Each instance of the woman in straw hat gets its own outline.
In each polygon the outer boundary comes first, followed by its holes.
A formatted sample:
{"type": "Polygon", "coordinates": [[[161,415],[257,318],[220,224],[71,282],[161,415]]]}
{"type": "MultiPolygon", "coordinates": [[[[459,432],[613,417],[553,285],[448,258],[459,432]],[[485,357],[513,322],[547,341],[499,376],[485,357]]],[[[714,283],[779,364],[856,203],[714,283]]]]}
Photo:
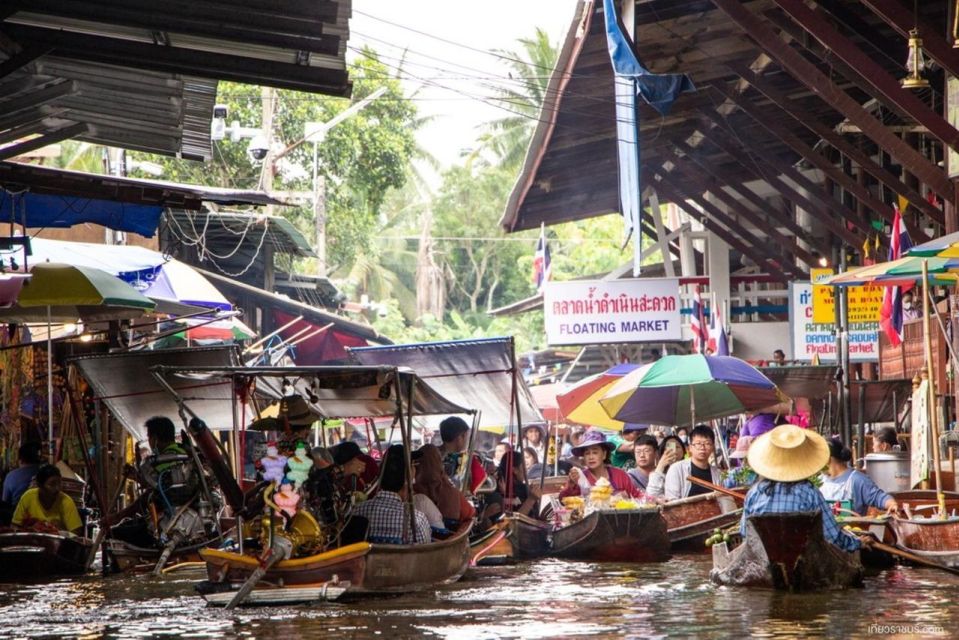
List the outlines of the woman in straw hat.
{"type": "Polygon", "coordinates": [[[822,494],[808,479],[820,472],[830,459],[829,446],[825,439],[817,433],[791,425],[781,425],[761,436],[751,443],[747,456],[748,464],[761,478],[749,491],[745,500],[740,531],[745,537],[747,520],[750,516],[773,513],[807,512],[821,509],[824,538],[842,550],[852,552],[860,548],[860,539],[840,529],[822,494]]]}

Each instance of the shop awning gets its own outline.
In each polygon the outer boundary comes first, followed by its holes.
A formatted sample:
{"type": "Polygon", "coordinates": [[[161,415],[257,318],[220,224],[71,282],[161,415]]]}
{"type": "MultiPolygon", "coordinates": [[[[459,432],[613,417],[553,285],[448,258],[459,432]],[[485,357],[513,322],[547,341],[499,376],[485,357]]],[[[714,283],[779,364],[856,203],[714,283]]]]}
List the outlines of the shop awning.
{"type": "MultiPolygon", "coordinates": [[[[144,422],[152,416],[165,416],[182,426],[178,417],[178,407],[172,395],[161,387],[150,371],[151,367],[159,365],[186,367],[216,366],[223,367],[239,365],[239,355],[233,346],[145,351],[83,357],[71,360],[93,389],[96,398],[102,400],[115,418],[138,440],[146,440],[144,422]]],[[[231,429],[233,424],[232,387],[227,380],[185,379],[171,380],[173,388],[179,390],[195,412],[202,417],[211,429],[231,429]]]]}
{"type": "MultiPolygon", "coordinates": [[[[495,429],[516,426],[515,412],[511,415],[514,370],[512,338],[494,338],[490,339],[410,344],[349,349],[356,362],[366,365],[390,365],[407,367],[414,371],[444,396],[461,406],[481,412],[480,428],[495,429]]],[[[517,370],[515,374],[518,393],[520,418],[523,424],[546,422],[534,401],[522,377],[517,370]]]]}

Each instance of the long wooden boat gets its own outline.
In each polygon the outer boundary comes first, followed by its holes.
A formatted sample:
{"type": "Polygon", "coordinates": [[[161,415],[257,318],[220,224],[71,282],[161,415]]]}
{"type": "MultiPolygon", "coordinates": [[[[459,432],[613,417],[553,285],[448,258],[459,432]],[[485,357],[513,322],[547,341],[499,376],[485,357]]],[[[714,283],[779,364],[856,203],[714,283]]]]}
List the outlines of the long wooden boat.
{"type": "Polygon", "coordinates": [[[726,543],[714,546],[713,557],[714,567],[710,574],[711,579],[718,584],[735,586],[766,587],[790,591],[815,591],[846,588],[862,584],[863,569],[858,552],[850,553],[841,550],[825,540],[822,528],[822,513],[817,511],[756,515],[748,518],[746,536],[742,543],[730,552],[726,552],[726,543]]]}
{"type": "Polygon", "coordinates": [[[741,516],[742,510],[736,508],[731,498],[724,497],[716,491],[710,493],[677,500],[665,503],[662,508],[662,514],[667,524],[667,531],[673,552],[704,552],[708,550],[704,541],[710,537],[716,528],[726,528],[738,522],[741,516]]]}
{"type": "Polygon", "coordinates": [[[483,535],[473,540],[470,546],[471,566],[482,566],[499,565],[511,562],[532,559],[544,556],[549,550],[549,537],[550,527],[544,522],[519,514],[511,514],[503,519],[483,535]]]}
{"type": "MultiPolygon", "coordinates": [[[[154,547],[141,547],[118,539],[107,539],[105,543],[107,550],[115,564],[116,570],[120,572],[135,572],[152,571],[161,557],[162,550],[154,547]]],[[[199,550],[210,546],[211,542],[202,542],[202,543],[181,547],[174,550],[167,560],[166,565],[174,565],[179,563],[201,561],[199,550]]]]}
{"type": "Polygon", "coordinates": [[[895,535],[897,547],[928,560],[947,567],[959,568],[959,517],[951,517],[941,520],[934,517],[926,518],[904,518],[894,517],[888,523],[895,535]]]}
{"type": "Polygon", "coordinates": [[[0,532],[0,580],[7,581],[13,580],[40,579],[69,575],[79,575],[86,571],[88,558],[93,551],[93,540],[64,533],[47,533],[24,531],[0,532]]]}
{"type": "MultiPolygon", "coordinates": [[[[909,505],[912,511],[923,511],[934,508],[938,505],[938,499],[936,490],[912,490],[908,491],[894,492],[890,494],[894,497],[900,506],[909,505]]],[[[945,490],[944,494],[947,512],[955,511],[959,514],[959,493],[945,490]]]]}
{"type": "Polygon", "coordinates": [[[657,562],[668,560],[670,545],[666,522],[659,508],[641,508],[624,510],[610,509],[596,510],[574,523],[553,531],[551,556],[563,558],[597,562],[657,562]]]}
{"type": "MultiPolygon", "coordinates": [[[[469,560],[469,533],[471,524],[466,524],[449,539],[418,545],[395,545],[363,542],[349,545],[315,555],[281,561],[269,569],[260,584],[266,586],[288,586],[317,584],[336,580],[350,582],[348,594],[377,594],[413,592],[458,580],[467,569],[469,560]]],[[[258,557],[213,549],[202,549],[199,553],[207,567],[208,578],[211,583],[243,583],[259,566],[258,557]]]]}

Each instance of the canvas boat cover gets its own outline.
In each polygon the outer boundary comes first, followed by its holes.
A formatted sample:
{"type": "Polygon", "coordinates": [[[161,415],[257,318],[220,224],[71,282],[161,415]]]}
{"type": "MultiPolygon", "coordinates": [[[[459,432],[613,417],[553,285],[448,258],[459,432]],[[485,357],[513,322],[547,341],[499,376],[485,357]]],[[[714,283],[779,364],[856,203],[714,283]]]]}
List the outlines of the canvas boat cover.
{"type": "Polygon", "coordinates": [[[838,368],[833,365],[813,366],[760,367],[760,371],[783,391],[788,396],[792,398],[802,397],[810,399],[819,399],[827,397],[834,388],[838,368]]]}
{"type": "MultiPolygon", "coordinates": [[[[203,399],[207,389],[215,389],[222,385],[229,388],[231,380],[253,379],[255,395],[268,401],[278,400],[283,394],[298,393],[306,400],[318,417],[337,419],[341,418],[392,417],[397,413],[397,376],[405,411],[412,385],[413,416],[438,415],[467,412],[469,410],[448,400],[409,370],[400,370],[394,367],[333,366],[303,367],[215,367],[166,366],[153,369],[176,388],[190,388],[191,384],[206,383],[211,386],[200,387],[203,393],[184,398],[187,405],[203,418],[203,413],[194,408],[194,401],[203,399]]],[[[255,409],[248,404],[245,411],[248,422],[256,417],[255,409]]]]}
{"type": "MultiPolygon", "coordinates": [[[[238,353],[232,344],[216,347],[143,351],[82,357],[71,360],[92,388],[96,398],[102,400],[115,418],[138,440],[146,441],[145,421],[154,416],[167,416],[179,425],[178,406],[172,395],[162,387],[149,370],[155,366],[234,366],[240,363],[238,353]]],[[[189,401],[190,406],[213,429],[231,429],[233,424],[232,391],[228,381],[190,380],[171,380],[172,385],[189,401]]]]}
{"type": "MultiPolygon", "coordinates": [[[[514,371],[513,338],[493,338],[487,339],[366,347],[349,349],[356,362],[366,365],[391,365],[409,368],[444,396],[459,405],[481,413],[479,428],[498,431],[516,425],[515,412],[511,415],[511,397],[514,371]]],[[[521,424],[545,423],[544,417],[536,405],[524,380],[517,370],[518,400],[521,424]]]]}

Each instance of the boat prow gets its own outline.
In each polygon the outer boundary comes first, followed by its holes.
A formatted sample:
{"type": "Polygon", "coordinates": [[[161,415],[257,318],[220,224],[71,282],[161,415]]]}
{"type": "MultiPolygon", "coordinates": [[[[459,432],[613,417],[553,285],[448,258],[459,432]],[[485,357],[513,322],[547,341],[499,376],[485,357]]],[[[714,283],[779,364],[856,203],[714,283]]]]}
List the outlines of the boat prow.
{"type": "Polygon", "coordinates": [[[504,518],[486,533],[471,543],[471,566],[500,565],[521,560],[533,559],[544,556],[549,550],[549,524],[520,514],[512,514],[504,518]]]}
{"type": "Polygon", "coordinates": [[[668,502],[663,505],[662,515],[666,521],[672,551],[702,552],[706,550],[705,541],[717,528],[725,528],[739,521],[742,511],[737,509],[733,500],[716,492],[700,495],[668,502]]]}
{"type": "Polygon", "coordinates": [[[657,562],[668,560],[670,546],[666,522],[659,508],[640,508],[636,509],[605,509],[593,511],[580,520],[565,527],[554,530],[551,555],[566,559],[600,562],[657,562]]]}
{"type": "Polygon", "coordinates": [[[736,586],[768,587],[790,591],[814,591],[845,588],[862,585],[863,569],[858,552],[850,553],[843,551],[824,539],[822,527],[822,513],[817,511],[759,515],[748,517],[746,535],[741,545],[727,554],[725,542],[714,547],[714,567],[710,574],[711,579],[718,584],[736,586]]]}
{"type": "MultiPolygon", "coordinates": [[[[349,589],[351,583],[340,581],[331,581],[315,585],[305,585],[285,587],[254,588],[242,601],[242,606],[278,605],[312,604],[335,601],[349,589]]],[[[201,594],[205,601],[212,606],[218,606],[225,607],[232,601],[236,593],[236,589],[230,588],[201,594]]]]}
{"type": "Polygon", "coordinates": [[[87,538],[73,535],[65,532],[54,533],[23,531],[0,532],[0,581],[42,579],[68,575],[80,575],[86,571],[88,559],[93,551],[93,541],[87,538]]]}
{"type": "Polygon", "coordinates": [[[959,568],[959,517],[941,519],[935,518],[913,518],[907,519],[894,517],[888,523],[895,535],[897,547],[935,563],[952,568],[959,568]]]}

